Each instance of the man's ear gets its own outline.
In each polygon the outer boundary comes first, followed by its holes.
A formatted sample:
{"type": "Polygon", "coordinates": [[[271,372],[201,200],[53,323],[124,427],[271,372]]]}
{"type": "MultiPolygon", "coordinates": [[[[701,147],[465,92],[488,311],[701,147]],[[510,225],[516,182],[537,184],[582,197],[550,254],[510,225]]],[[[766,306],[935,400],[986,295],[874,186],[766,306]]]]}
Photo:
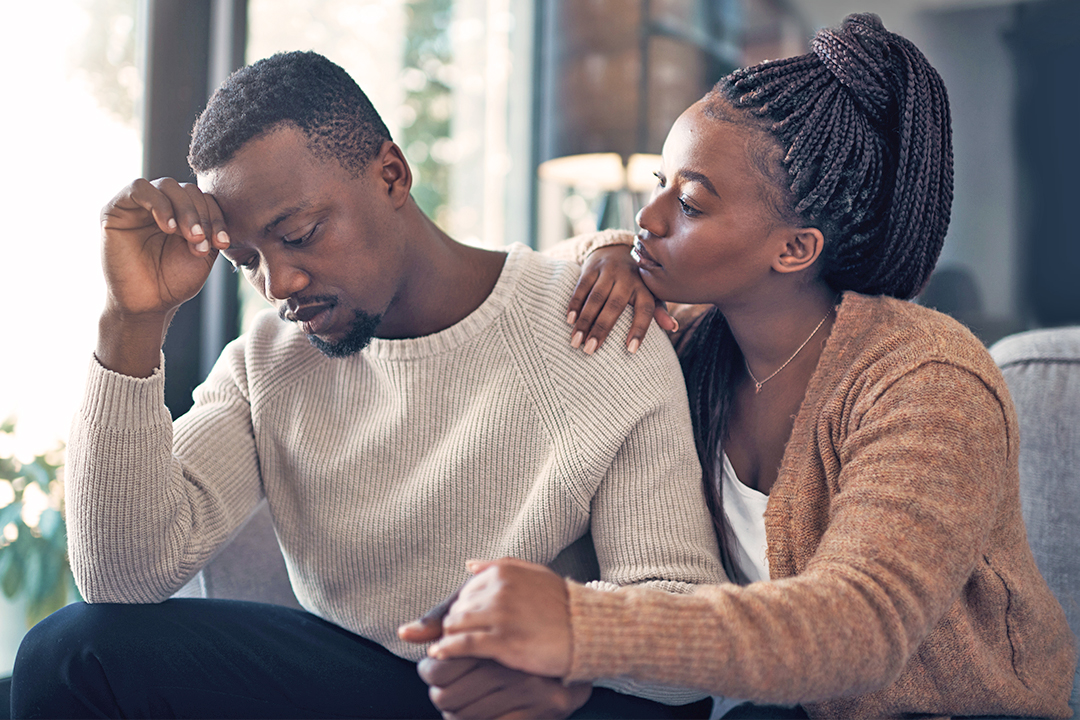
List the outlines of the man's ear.
{"type": "Polygon", "coordinates": [[[410,193],[412,180],[411,169],[400,147],[388,139],[383,145],[380,152],[375,161],[378,165],[380,179],[395,209],[402,207],[408,199],[410,193]]]}
{"type": "Polygon", "coordinates": [[[787,273],[798,272],[809,268],[821,255],[825,242],[822,232],[816,228],[790,228],[787,233],[781,253],[774,259],[772,268],[778,272],[787,273]]]}

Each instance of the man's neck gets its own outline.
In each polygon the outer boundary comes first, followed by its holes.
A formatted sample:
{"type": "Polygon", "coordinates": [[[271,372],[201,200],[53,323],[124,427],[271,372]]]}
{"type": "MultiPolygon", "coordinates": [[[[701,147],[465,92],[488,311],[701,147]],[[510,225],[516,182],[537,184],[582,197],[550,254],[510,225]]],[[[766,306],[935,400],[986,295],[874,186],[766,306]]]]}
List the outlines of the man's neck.
{"type": "Polygon", "coordinates": [[[430,335],[456,324],[473,312],[486,300],[494,288],[502,271],[506,254],[462,244],[451,238],[420,212],[419,237],[423,238],[416,246],[416,253],[407,282],[387,313],[376,334],[380,338],[397,339],[430,335]]]}

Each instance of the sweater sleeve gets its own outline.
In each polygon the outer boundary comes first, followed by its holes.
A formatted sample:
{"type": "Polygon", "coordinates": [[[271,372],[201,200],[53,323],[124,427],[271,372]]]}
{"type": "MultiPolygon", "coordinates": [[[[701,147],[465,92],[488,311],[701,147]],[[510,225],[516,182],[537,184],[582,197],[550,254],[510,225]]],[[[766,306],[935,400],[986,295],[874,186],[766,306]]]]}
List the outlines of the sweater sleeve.
{"type": "Polygon", "coordinates": [[[66,498],[71,566],[81,593],[88,602],[153,603],[167,599],[195,574],[245,519],[261,497],[249,406],[223,360],[199,390],[195,407],[174,425],[164,404],[164,375],[161,369],[147,379],[129,378],[106,369],[93,359],[84,399],[71,429],[67,469],[66,498]]]}
{"type": "MultiPolygon", "coordinates": [[[[600,587],[636,585],[676,593],[692,593],[698,585],[727,582],[719,560],[715,534],[707,511],[685,394],[677,359],[667,342],[641,351],[652,381],[631,391],[651,394],[649,409],[638,417],[612,461],[591,502],[591,530],[601,573],[600,587]]],[[[668,704],[683,704],[702,699],[704,692],[652,682],[647,678],[613,678],[607,675],[595,684],[668,704]]],[[[630,374],[626,380],[632,386],[643,379],[630,374]]]]}
{"type": "Polygon", "coordinates": [[[921,643],[959,597],[976,564],[986,556],[992,524],[1006,485],[1008,461],[1007,423],[1001,400],[973,373],[948,364],[928,363],[901,377],[865,390],[863,406],[853,409],[838,455],[840,480],[817,548],[804,571],[792,577],[740,587],[733,585],[699,588],[694,595],[673,595],[635,587],[606,593],[570,583],[573,653],[569,681],[612,675],[697,688],[716,694],[763,702],[792,704],[866,693],[893,683],[921,643]]]}

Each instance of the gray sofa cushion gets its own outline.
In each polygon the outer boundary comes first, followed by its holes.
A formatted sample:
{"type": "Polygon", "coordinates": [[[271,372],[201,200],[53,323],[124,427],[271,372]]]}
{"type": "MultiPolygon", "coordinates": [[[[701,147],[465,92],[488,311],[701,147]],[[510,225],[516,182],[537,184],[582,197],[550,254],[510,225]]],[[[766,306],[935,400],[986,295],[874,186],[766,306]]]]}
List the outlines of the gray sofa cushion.
{"type": "MultiPolygon", "coordinates": [[[[1020,486],[1022,506],[1029,539],[1038,567],[1064,608],[1074,635],[1080,635],[1080,326],[1024,332],[1004,338],[992,346],[990,352],[1002,370],[1017,410],[1020,426],[1020,486]]],[[[1080,716],[1080,673],[1078,668],[1070,703],[1076,717],[1080,716]]]]}

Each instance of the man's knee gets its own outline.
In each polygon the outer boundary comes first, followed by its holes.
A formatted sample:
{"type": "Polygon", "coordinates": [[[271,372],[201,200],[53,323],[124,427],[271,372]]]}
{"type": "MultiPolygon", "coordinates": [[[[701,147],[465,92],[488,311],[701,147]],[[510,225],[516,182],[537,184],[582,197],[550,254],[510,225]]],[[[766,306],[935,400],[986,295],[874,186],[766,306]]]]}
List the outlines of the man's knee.
{"type": "Polygon", "coordinates": [[[137,632],[137,625],[131,616],[140,614],[139,606],[76,604],[63,608],[36,624],[23,639],[15,660],[12,684],[12,711],[15,717],[49,717],[61,713],[75,718],[81,714],[78,709],[89,703],[96,706],[110,703],[110,698],[100,696],[109,687],[105,669],[114,658],[121,657],[132,644],[132,633],[137,632]]]}

